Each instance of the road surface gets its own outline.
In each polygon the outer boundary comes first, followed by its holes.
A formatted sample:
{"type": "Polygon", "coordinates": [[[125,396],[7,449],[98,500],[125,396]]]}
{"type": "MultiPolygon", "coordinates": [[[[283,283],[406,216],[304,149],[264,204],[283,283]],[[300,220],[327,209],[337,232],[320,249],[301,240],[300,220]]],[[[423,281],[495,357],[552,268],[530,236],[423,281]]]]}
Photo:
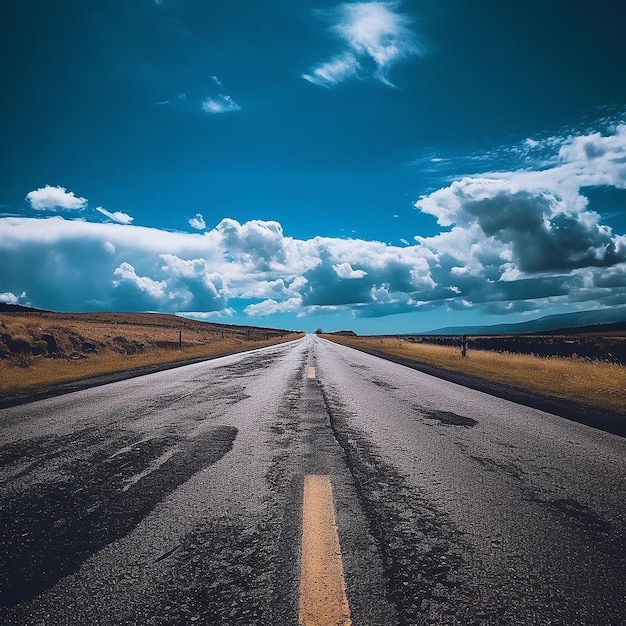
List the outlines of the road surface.
{"type": "Polygon", "coordinates": [[[626,439],[496,398],[308,335],[302,340],[119,382],[0,411],[0,625],[66,625],[291,624],[319,622],[378,626],[418,624],[621,625],[626,624],[626,439]],[[336,594],[337,617],[315,616],[315,611],[330,609],[336,594]],[[331,561],[317,562],[315,542],[331,561]],[[303,507],[305,483],[310,490],[303,507]]]}

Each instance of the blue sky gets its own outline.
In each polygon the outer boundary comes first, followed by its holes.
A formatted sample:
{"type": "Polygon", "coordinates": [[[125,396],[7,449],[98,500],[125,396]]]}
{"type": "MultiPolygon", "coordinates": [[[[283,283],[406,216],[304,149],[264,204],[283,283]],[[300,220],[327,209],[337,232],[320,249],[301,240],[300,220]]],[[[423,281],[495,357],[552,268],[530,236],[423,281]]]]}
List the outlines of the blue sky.
{"type": "Polygon", "coordinates": [[[350,328],[362,333],[418,332],[448,325],[510,323],[556,313],[626,305],[626,53],[622,35],[626,6],[615,0],[410,0],[385,2],[149,0],[5,0],[0,9],[0,77],[4,88],[0,104],[0,301],[62,311],[141,310],[187,313],[210,320],[311,330],[350,328]]]}

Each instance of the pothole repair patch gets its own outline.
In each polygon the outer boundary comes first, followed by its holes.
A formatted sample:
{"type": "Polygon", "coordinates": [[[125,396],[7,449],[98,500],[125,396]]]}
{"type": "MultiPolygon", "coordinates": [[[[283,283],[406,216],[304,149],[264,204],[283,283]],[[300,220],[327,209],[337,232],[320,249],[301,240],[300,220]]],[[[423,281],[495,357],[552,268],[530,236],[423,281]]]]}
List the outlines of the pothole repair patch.
{"type": "Polygon", "coordinates": [[[436,411],[422,411],[422,412],[426,418],[436,420],[445,425],[468,427],[476,426],[479,422],[475,419],[459,415],[452,412],[435,410],[436,411]]]}

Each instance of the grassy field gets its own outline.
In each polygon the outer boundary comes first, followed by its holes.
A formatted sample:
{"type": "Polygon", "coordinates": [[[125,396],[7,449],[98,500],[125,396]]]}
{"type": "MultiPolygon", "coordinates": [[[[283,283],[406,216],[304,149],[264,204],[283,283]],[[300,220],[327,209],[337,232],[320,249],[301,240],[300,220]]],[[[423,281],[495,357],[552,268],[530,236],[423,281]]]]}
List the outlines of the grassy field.
{"type": "MultiPolygon", "coordinates": [[[[468,350],[482,350],[522,354],[544,357],[580,357],[587,360],[608,362],[626,365],[626,330],[614,329],[622,324],[604,325],[601,330],[589,331],[571,331],[563,330],[548,334],[471,335],[467,337],[468,350]]],[[[411,343],[424,343],[447,346],[459,346],[460,335],[393,335],[385,338],[402,339],[411,343]]]]}
{"type": "MultiPolygon", "coordinates": [[[[238,352],[294,339],[303,335],[285,330],[208,323],[169,315],[142,313],[65,314],[29,311],[25,312],[0,312],[0,397],[40,391],[66,382],[153,365],[238,352]]],[[[575,357],[559,358],[470,349],[465,358],[461,356],[459,348],[390,338],[325,335],[329,339],[347,345],[373,349],[418,362],[530,390],[544,395],[576,401],[626,414],[626,366],[575,357]]]]}
{"type": "Polygon", "coordinates": [[[145,313],[131,314],[114,313],[86,314],[65,314],[42,312],[0,313],[0,397],[6,397],[17,393],[36,392],[64,383],[99,375],[135,369],[140,367],[239,352],[294,339],[302,335],[282,330],[208,323],[167,315],[145,313]]]}
{"type": "Polygon", "coordinates": [[[421,343],[412,343],[399,339],[368,337],[350,337],[334,335],[324,335],[328,339],[349,346],[372,349],[421,363],[530,390],[545,395],[574,401],[626,414],[626,367],[617,364],[592,361],[576,357],[568,358],[551,357],[547,358],[530,355],[468,350],[467,357],[462,357],[459,348],[421,343]]]}

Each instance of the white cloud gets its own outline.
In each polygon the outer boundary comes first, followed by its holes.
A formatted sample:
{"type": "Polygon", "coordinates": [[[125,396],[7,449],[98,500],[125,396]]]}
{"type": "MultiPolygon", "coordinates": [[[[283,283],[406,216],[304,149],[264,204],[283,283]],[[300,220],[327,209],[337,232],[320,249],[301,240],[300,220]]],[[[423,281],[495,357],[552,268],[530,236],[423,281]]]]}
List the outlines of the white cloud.
{"type": "Polygon", "coordinates": [[[252,220],[243,224],[227,217],[217,225],[214,232],[220,235],[226,254],[241,267],[242,272],[263,273],[306,267],[307,263],[306,256],[298,257],[298,253],[292,239],[284,236],[281,225],[277,222],[271,221],[252,220]]]}
{"type": "Polygon", "coordinates": [[[329,87],[333,86],[349,78],[357,77],[360,69],[360,65],[355,56],[349,53],[346,53],[342,55],[319,65],[313,69],[311,74],[302,74],[302,78],[314,84],[329,87]]]}
{"type": "Polygon", "coordinates": [[[266,316],[278,313],[282,313],[299,312],[302,308],[302,299],[299,297],[295,297],[279,302],[273,299],[268,299],[260,303],[249,305],[244,309],[244,312],[251,317],[259,317],[266,316]]]}
{"type": "Polygon", "coordinates": [[[251,283],[246,290],[241,290],[239,296],[244,299],[250,299],[267,298],[265,299],[278,298],[283,299],[294,293],[298,292],[298,285],[296,279],[289,282],[282,278],[278,278],[273,280],[268,277],[268,279],[251,283]]]}
{"type": "Polygon", "coordinates": [[[129,283],[135,286],[141,292],[146,294],[149,299],[157,301],[163,298],[165,294],[165,283],[162,281],[157,281],[147,277],[142,277],[138,276],[134,267],[129,262],[122,262],[119,267],[114,270],[113,275],[114,276],[113,285],[116,287],[124,283],[129,283]]]}
{"type": "Polygon", "coordinates": [[[394,2],[362,2],[341,4],[330,15],[334,22],[331,31],[337,35],[345,49],[330,60],[316,65],[309,73],[301,74],[304,79],[317,85],[329,87],[350,78],[358,78],[363,79],[373,77],[388,85],[392,85],[388,77],[389,70],[399,61],[408,57],[423,54],[423,49],[410,29],[411,21],[409,17],[396,11],[400,3],[394,2]]]}
{"type": "Polygon", "coordinates": [[[80,197],[76,197],[73,192],[67,192],[65,188],[60,186],[54,187],[47,185],[45,187],[34,190],[28,193],[26,197],[33,209],[39,210],[54,209],[58,208],[70,210],[83,210],[87,205],[87,199],[80,197]]]}
{"type": "Polygon", "coordinates": [[[112,221],[121,224],[129,224],[133,222],[134,218],[127,214],[119,211],[113,212],[108,211],[102,207],[96,207],[96,210],[112,221]]]}
{"type": "Polygon", "coordinates": [[[197,230],[204,230],[206,227],[206,223],[201,213],[197,213],[194,217],[189,219],[188,222],[191,227],[197,230]]]}
{"type": "Polygon", "coordinates": [[[594,133],[562,139],[554,148],[557,157],[543,169],[497,172],[463,178],[419,199],[416,206],[448,228],[438,234],[395,246],[377,241],[324,237],[299,240],[285,234],[279,222],[258,220],[241,223],[228,217],[208,231],[200,213],[189,221],[203,227],[203,233],[177,233],[119,223],[99,223],[55,217],[46,219],[9,217],[0,218],[0,265],[3,269],[2,298],[14,301],[14,294],[26,294],[34,307],[67,310],[88,310],[92,307],[125,310],[191,311],[213,316],[231,315],[236,302],[243,302],[245,313],[252,317],[284,313],[303,315],[350,310],[357,316],[381,316],[438,307],[454,310],[479,307],[488,312],[506,314],[539,310],[544,305],[592,302],[595,307],[626,301],[626,236],[614,232],[591,207],[583,192],[588,185],[626,186],[626,127],[620,126],[607,136],[594,133]]]}
{"type": "Polygon", "coordinates": [[[558,154],[558,161],[545,169],[498,172],[466,177],[419,199],[414,205],[423,212],[433,215],[442,226],[455,225],[472,234],[483,251],[488,246],[501,246],[500,257],[509,263],[499,273],[509,278],[524,273],[568,271],[585,267],[609,267],[626,259],[626,239],[620,235],[614,235],[609,227],[600,223],[600,216],[588,208],[589,202],[582,189],[592,186],[609,186],[626,189],[626,125],[620,125],[607,137],[599,133],[563,139],[558,154]]]}
{"type": "Polygon", "coordinates": [[[241,107],[228,95],[219,94],[216,98],[207,97],[202,103],[202,110],[209,114],[217,114],[240,111],[241,107]]]}
{"type": "Polygon", "coordinates": [[[208,320],[234,316],[236,312],[233,308],[229,307],[218,311],[191,311],[177,312],[176,314],[182,317],[201,320],[208,320]]]}
{"type": "MultiPolygon", "coordinates": [[[[379,242],[318,237],[300,241],[284,235],[279,223],[256,221],[243,224],[227,219],[205,234],[175,233],[129,225],[98,223],[59,219],[4,218],[0,220],[0,265],[6,269],[5,293],[26,293],[35,307],[68,310],[87,310],[91,307],[125,310],[194,311],[228,315],[234,299],[263,299],[246,307],[245,312],[254,317],[282,312],[308,313],[352,309],[358,315],[377,316],[416,310],[427,303],[452,305],[456,299],[479,303],[505,302],[557,297],[574,293],[580,278],[542,277],[530,281],[508,274],[508,283],[497,279],[511,268],[511,261],[500,257],[506,245],[486,238],[477,224],[468,229],[457,227],[436,237],[419,239],[416,246],[396,247],[379,242]]],[[[584,268],[597,294],[615,290],[616,278],[606,288],[598,280],[600,268],[584,268]]]]}
{"type": "Polygon", "coordinates": [[[337,264],[333,265],[333,269],[340,278],[345,279],[359,279],[365,277],[367,274],[367,272],[360,270],[354,270],[351,265],[351,264],[347,262],[337,264]]]}
{"type": "Polygon", "coordinates": [[[15,305],[20,304],[20,301],[24,301],[26,297],[26,292],[22,292],[21,296],[18,296],[11,292],[0,293],[0,303],[7,304],[15,305]]]}

